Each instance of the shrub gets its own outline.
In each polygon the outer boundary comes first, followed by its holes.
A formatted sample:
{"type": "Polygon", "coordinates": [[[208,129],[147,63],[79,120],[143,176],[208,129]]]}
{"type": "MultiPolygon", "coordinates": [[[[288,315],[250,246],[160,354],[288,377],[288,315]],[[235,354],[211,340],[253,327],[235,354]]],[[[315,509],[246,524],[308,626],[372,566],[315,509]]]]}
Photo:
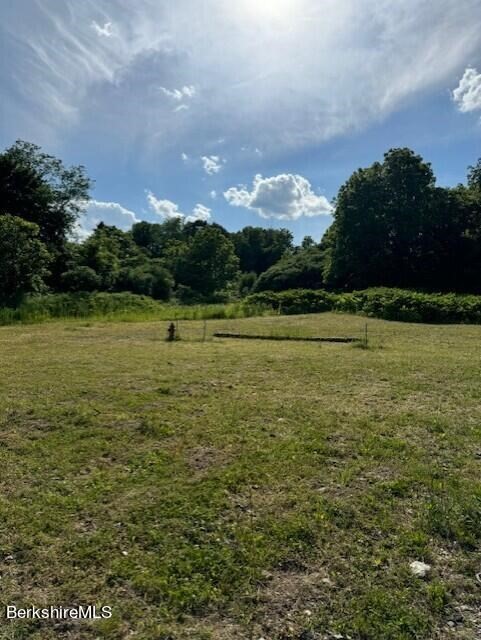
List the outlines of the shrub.
{"type": "Polygon", "coordinates": [[[269,307],[283,314],[314,313],[332,310],[398,321],[432,323],[468,323],[481,324],[481,296],[452,294],[432,294],[398,289],[374,288],[350,293],[335,294],[322,290],[307,290],[299,289],[280,292],[267,291],[248,295],[244,302],[269,307]]]}
{"type": "Polygon", "coordinates": [[[260,275],[253,287],[253,292],[269,291],[284,291],[301,287],[305,289],[312,289],[317,290],[323,287],[322,269],[323,267],[323,259],[322,254],[317,247],[313,247],[301,251],[292,255],[287,255],[260,275]]]}
{"type": "Polygon", "coordinates": [[[173,283],[172,277],[166,269],[153,262],[148,264],[132,268],[125,268],[121,270],[116,286],[120,291],[130,291],[131,293],[149,296],[158,300],[168,300],[171,295],[173,283]]]}
{"type": "Polygon", "coordinates": [[[336,310],[351,313],[360,313],[367,316],[400,321],[432,323],[481,323],[481,296],[452,294],[425,293],[399,289],[379,288],[375,288],[339,295],[335,306],[336,310]]]}
{"type": "Polygon", "coordinates": [[[332,310],[338,297],[336,294],[330,293],[324,290],[308,290],[298,289],[279,292],[275,292],[269,291],[256,293],[249,296],[244,300],[248,304],[259,305],[272,308],[286,315],[322,312],[332,310]]]}
{"type": "Polygon", "coordinates": [[[66,291],[77,292],[89,292],[97,290],[101,287],[101,278],[93,269],[87,266],[78,266],[61,274],[61,279],[63,287],[66,291]]]}

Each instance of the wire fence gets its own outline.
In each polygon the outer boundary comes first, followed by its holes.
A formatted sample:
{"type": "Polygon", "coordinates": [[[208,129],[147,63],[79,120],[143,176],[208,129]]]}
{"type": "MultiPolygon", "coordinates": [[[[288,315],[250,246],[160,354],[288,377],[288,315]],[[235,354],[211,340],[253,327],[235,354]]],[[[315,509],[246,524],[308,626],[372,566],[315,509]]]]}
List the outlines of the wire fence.
{"type": "Polygon", "coordinates": [[[302,318],[285,316],[270,316],[266,317],[230,319],[194,320],[173,320],[169,322],[159,322],[159,337],[169,342],[181,341],[196,342],[206,342],[230,339],[288,341],[310,342],[355,343],[368,346],[371,339],[380,338],[380,333],[371,331],[368,323],[364,321],[349,323],[341,322],[338,326],[332,321],[325,323],[314,320],[314,316],[306,316],[302,318]]]}
{"type": "MultiPolygon", "coordinates": [[[[464,346],[477,354],[480,344],[480,327],[476,325],[433,325],[393,322],[350,315],[329,313],[298,316],[263,316],[246,318],[190,320],[177,319],[172,321],[176,331],[171,341],[202,342],[237,340],[251,340],[296,341],[310,343],[351,343],[355,346],[381,348],[403,342],[408,341],[413,349],[428,344],[451,347],[459,344],[459,331],[462,331],[464,346]]],[[[155,339],[168,340],[168,328],[171,323],[167,321],[160,321],[154,325],[155,339]]]]}

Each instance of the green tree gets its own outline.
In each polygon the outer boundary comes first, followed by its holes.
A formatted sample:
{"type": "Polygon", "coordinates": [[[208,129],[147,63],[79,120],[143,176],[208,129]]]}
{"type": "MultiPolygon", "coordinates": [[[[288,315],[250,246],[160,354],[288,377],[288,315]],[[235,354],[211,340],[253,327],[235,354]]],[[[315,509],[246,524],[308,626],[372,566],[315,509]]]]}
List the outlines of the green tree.
{"type": "Polygon", "coordinates": [[[479,158],[476,165],[468,167],[468,188],[472,190],[477,190],[475,191],[481,192],[481,158],[479,158]]]}
{"type": "Polygon", "coordinates": [[[51,249],[57,250],[61,249],[74,225],[85,201],[89,198],[90,181],[83,166],[65,167],[61,160],[42,152],[39,146],[20,140],[0,154],[0,198],[3,212],[23,218],[38,225],[40,232],[40,239],[51,249]]]}
{"type": "Polygon", "coordinates": [[[91,235],[81,244],[79,261],[83,265],[91,268],[100,278],[101,288],[105,290],[113,290],[117,288],[117,282],[120,277],[122,269],[135,268],[143,265],[149,260],[133,240],[131,234],[122,231],[113,226],[108,226],[101,222],[91,235]]]}
{"type": "Polygon", "coordinates": [[[374,163],[370,168],[357,170],[340,189],[336,203],[333,226],[326,241],[326,280],[331,285],[351,288],[378,285],[401,286],[414,286],[419,279],[423,255],[425,239],[431,233],[436,195],[435,182],[431,167],[409,149],[393,149],[385,154],[383,163],[374,163]]]}
{"type": "Polygon", "coordinates": [[[173,279],[170,273],[157,261],[154,260],[137,267],[128,267],[121,270],[117,283],[117,289],[130,291],[133,293],[151,296],[155,299],[168,300],[171,294],[173,286],[173,279]]]}
{"type": "Polygon", "coordinates": [[[313,246],[308,247],[310,248],[302,249],[291,255],[286,255],[274,265],[261,274],[256,281],[252,289],[253,292],[266,291],[281,291],[289,289],[317,289],[322,288],[324,284],[323,277],[323,254],[319,247],[313,246]]]}
{"type": "Polygon", "coordinates": [[[170,246],[174,243],[185,243],[184,224],[181,218],[174,218],[161,223],[151,223],[144,221],[134,224],[132,228],[131,234],[134,241],[138,246],[146,250],[151,257],[156,258],[164,257],[170,246]]]}
{"type": "Polygon", "coordinates": [[[66,270],[68,257],[66,249],[68,235],[72,230],[84,203],[88,199],[91,183],[82,166],[65,167],[61,160],[42,152],[38,146],[20,140],[0,154],[0,199],[2,212],[16,216],[39,225],[39,239],[45,243],[52,256],[48,284],[55,288],[60,285],[60,274],[66,270]]]}
{"type": "Polygon", "coordinates": [[[209,225],[197,232],[181,257],[179,264],[177,281],[181,284],[190,288],[206,296],[210,295],[221,290],[236,277],[239,267],[239,259],[236,255],[233,243],[219,228],[209,225]]]}
{"type": "Polygon", "coordinates": [[[291,232],[286,229],[266,229],[259,227],[248,226],[237,232],[230,234],[235,247],[236,253],[240,260],[240,268],[242,272],[253,272],[260,274],[274,264],[287,252],[293,248],[293,237],[291,232]]]}
{"type": "Polygon", "coordinates": [[[28,222],[21,218],[4,213],[0,218],[0,304],[17,304],[26,293],[39,292],[45,288],[44,278],[48,275],[48,266],[51,261],[51,257],[46,246],[39,238],[40,233],[38,225],[28,222]]]}
{"type": "Polygon", "coordinates": [[[77,265],[63,273],[62,272],[61,278],[62,288],[67,291],[78,292],[89,292],[101,289],[102,283],[100,276],[91,268],[87,266],[77,265]]]}

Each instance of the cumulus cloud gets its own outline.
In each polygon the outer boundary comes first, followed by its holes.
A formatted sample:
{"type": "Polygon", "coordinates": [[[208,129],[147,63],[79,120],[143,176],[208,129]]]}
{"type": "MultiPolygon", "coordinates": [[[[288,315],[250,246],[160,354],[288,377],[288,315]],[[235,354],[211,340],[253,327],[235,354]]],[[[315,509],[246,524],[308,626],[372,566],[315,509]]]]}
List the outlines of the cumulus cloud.
{"type": "Polygon", "coordinates": [[[254,179],[251,192],[245,187],[232,187],[224,193],[224,197],[230,205],[249,209],[254,211],[264,218],[275,218],[283,220],[296,220],[303,216],[312,217],[322,215],[330,215],[334,209],[325,196],[317,195],[312,189],[310,182],[302,176],[293,174],[282,174],[268,178],[264,178],[258,174],[254,179]]]}
{"type": "Polygon", "coordinates": [[[453,92],[453,98],[460,111],[464,113],[470,112],[481,109],[481,75],[475,68],[467,67],[460,81],[458,86],[453,92]]]}
{"type": "Polygon", "coordinates": [[[94,200],[90,200],[84,203],[82,211],[73,234],[79,239],[83,239],[92,233],[95,228],[101,221],[108,225],[112,225],[122,230],[126,231],[139,221],[135,213],[116,202],[109,202],[94,200]]]}
{"type": "Polygon", "coordinates": [[[202,156],[201,160],[203,164],[204,171],[209,175],[213,175],[214,174],[219,173],[222,168],[222,164],[226,161],[221,159],[218,155],[211,155],[209,156],[202,156]]]}
{"type": "Polygon", "coordinates": [[[113,34],[112,29],[112,23],[110,22],[105,22],[103,26],[99,25],[96,21],[92,21],[91,26],[94,29],[98,36],[110,38],[113,34]]]}
{"type": "Polygon", "coordinates": [[[211,209],[199,203],[195,205],[191,214],[186,214],[181,211],[176,203],[166,199],[158,199],[151,191],[147,191],[147,197],[148,205],[152,212],[159,216],[164,220],[179,218],[183,219],[187,222],[194,222],[199,220],[204,221],[208,221],[211,216],[211,209]]]}
{"type": "Polygon", "coordinates": [[[180,211],[178,205],[170,200],[164,199],[158,199],[151,191],[147,191],[147,199],[149,207],[156,215],[158,215],[164,219],[183,218],[184,214],[180,211]]]}
{"type": "Polygon", "coordinates": [[[191,215],[186,217],[186,222],[203,221],[207,222],[211,217],[211,209],[201,204],[196,204],[191,215]]]}

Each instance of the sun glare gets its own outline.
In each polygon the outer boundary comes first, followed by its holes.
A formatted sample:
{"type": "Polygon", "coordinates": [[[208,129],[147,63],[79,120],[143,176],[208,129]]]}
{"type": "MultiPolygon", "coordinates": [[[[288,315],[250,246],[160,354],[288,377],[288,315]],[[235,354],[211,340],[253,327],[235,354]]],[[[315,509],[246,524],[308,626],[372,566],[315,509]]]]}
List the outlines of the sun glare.
{"type": "Polygon", "coordinates": [[[250,17],[260,20],[262,19],[277,20],[285,20],[293,16],[296,6],[296,0],[242,0],[241,4],[250,17]]]}

